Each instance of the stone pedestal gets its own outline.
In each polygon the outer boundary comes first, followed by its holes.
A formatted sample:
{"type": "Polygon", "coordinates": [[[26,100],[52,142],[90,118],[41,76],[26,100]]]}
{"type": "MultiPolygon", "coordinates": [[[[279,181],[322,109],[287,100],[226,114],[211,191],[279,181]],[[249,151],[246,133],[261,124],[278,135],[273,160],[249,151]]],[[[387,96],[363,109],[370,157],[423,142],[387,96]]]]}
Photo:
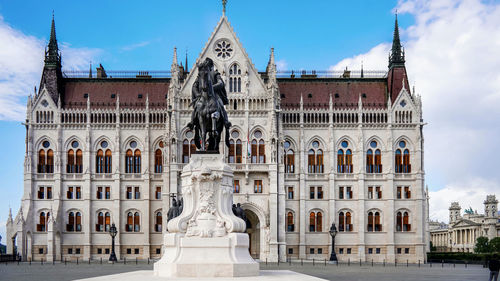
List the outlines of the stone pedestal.
{"type": "Polygon", "coordinates": [[[193,154],[188,165],[184,167],[182,174],[182,194],[184,207],[182,213],[177,217],[169,221],[167,227],[168,232],[164,235],[164,249],[162,258],[154,265],[154,272],[156,276],[169,277],[232,277],[259,276],[259,265],[251,257],[249,253],[249,239],[247,234],[243,233],[245,229],[245,222],[234,215],[232,211],[233,197],[233,171],[223,160],[223,154],[193,154]]]}

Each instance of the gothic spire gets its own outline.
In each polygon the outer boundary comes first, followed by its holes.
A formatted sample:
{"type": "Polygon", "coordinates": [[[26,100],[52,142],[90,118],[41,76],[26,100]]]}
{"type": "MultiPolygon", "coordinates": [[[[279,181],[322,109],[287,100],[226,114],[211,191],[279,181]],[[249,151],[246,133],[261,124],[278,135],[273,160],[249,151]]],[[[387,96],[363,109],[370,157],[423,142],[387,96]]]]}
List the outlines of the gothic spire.
{"type": "Polygon", "coordinates": [[[186,47],[186,51],[185,64],[185,72],[189,72],[188,67],[188,50],[186,47]]]}
{"type": "Polygon", "coordinates": [[[60,57],[59,53],[57,40],[56,35],[55,25],[54,12],[52,16],[51,30],[49,42],[45,53],[45,65],[48,66],[56,66],[61,63],[60,62],[60,57]]]}
{"type": "Polygon", "coordinates": [[[399,30],[397,15],[396,13],[394,32],[393,35],[393,40],[391,52],[389,59],[389,68],[390,68],[395,65],[404,65],[405,61],[405,55],[400,41],[399,30]]]}

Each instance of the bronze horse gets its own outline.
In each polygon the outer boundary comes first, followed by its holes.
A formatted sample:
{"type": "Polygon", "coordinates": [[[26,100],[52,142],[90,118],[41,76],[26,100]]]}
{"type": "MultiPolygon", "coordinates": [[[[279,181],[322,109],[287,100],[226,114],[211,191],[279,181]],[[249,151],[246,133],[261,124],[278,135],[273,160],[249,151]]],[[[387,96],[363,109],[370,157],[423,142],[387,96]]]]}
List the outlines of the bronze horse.
{"type": "MultiPolygon", "coordinates": [[[[212,70],[213,63],[209,58],[206,61],[198,65],[198,76],[193,87],[193,100],[192,104],[194,108],[193,116],[193,120],[188,126],[194,129],[195,136],[194,140],[196,146],[199,151],[213,151],[219,153],[219,146],[222,131],[226,126],[226,145],[229,145],[229,134],[226,125],[227,121],[227,117],[221,97],[214,91],[214,83],[213,79],[217,77],[218,73],[212,70]]],[[[222,87],[224,87],[222,80],[221,81],[222,87]]]]}

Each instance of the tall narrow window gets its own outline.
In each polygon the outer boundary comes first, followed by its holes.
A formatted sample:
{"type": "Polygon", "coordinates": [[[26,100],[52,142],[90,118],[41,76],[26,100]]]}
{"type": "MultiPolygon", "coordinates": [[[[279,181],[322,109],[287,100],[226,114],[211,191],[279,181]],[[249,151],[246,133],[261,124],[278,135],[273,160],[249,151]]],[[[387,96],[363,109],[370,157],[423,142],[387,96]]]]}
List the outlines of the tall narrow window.
{"type": "Polygon", "coordinates": [[[339,199],[344,199],[344,188],[345,187],[341,186],[339,188],[339,199]]]}
{"type": "Polygon", "coordinates": [[[139,232],[140,230],[140,216],[138,212],[135,212],[134,215],[134,232],[139,232]]]}
{"type": "Polygon", "coordinates": [[[190,156],[196,151],[196,146],[193,137],[195,136],[194,135],[193,131],[188,131],[185,133],[185,137],[183,141],[182,150],[182,163],[189,163],[190,156]]]}
{"type": "Polygon", "coordinates": [[[381,153],[380,149],[377,149],[375,152],[375,156],[374,173],[382,173],[382,166],[381,153]]]}
{"type": "Polygon", "coordinates": [[[380,186],[377,186],[376,189],[376,199],[382,199],[382,191],[380,186]]]}
{"type": "Polygon", "coordinates": [[[111,213],[107,212],[105,214],[105,231],[108,232],[109,232],[111,223],[110,214],[111,213]]]}
{"type": "Polygon", "coordinates": [[[323,190],[321,186],[318,186],[317,189],[317,199],[323,199],[323,190]]]}
{"type": "Polygon", "coordinates": [[[408,212],[404,212],[403,217],[403,231],[411,231],[411,225],[409,221],[409,216],[408,212]]]}
{"type": "Polygon", "coordinates": [[[133,153],[131,149],[128,149],[126,152],[125,165],[126,173],[133,173],[133,153]]]}
{"type": "Polygon", "coordinates": [[[366,172],[369,173],[373,173],[374,171],[373,151],[372,149],[368,149],[367,153],[366,162],[366,172]]]}
{"type": "Polygon", "coordinates": [[[140,173],[141,171],[141,151],[138,149],[134,151],[134,173],[140,173]]]}
{"type": "Polygon", "coordinates": [[[112,153],[110,149],[107,149],[105,153],[104,164],[104,172],[107,173],[111,173],[112,171],[112,153]]]}
{"type": "Polygon", "coordinates": [[[138,144],[136,141],[130,141],[127,147],[125,158],[125,172],[128,173],[141,173],[141,153],[140,149],[137,148],[138,144]]]}
{"type": "Polygon", "coordinates": [[[134,199],[140,199],[140,189],[137,185],[135,188],[134,186],[134,199]]]}
{"type": "Polygon", "coordinates": [[[237,141],[236,139],[236,163],[242,163],[242,142],[239,138],[237,141]]]}
{"type": "Polygon", "coordinates": [[[346,173],[353,173],[353,167],[352,156],[352,152],[349,148],[346,152],[346,159],[345,161],[346,165],[345,171],[346,169],[346,173]]]}
{"type": "Polygon", "coordinates": [[[370,211],[368,214],[368,226],[367,228],[368,232],[378,232],[382,231],[382,226],[380,222],[380,213],[378,212],[374,212],[370,211]]]}
{"type": "Polygon", "coordinates": [[[161,186],[157,186],[155,192],[155,198],[156,200],[160,200],[161,198],[161,186]]]}
{"type": "Polygon", "coordinates": [[[315,151],[312,149],[311,148],[308,152],[308,172],[310,173],[314,173],[315,171],[315,151]]]}
{"type": "Polygon", "coordinates": [[[403,223],[402,214],[401,212],[397,212],[396,221],[396,231],[401,232],[399,231],[403,231],[402,225],[403,223]]]}
{"type": "Polygon", "coordinates": [[[73,199],[74,195],[73,196],[74,188],[75,187],[70,187],[72,186],[68,187],[67,195],[67,199],[73,199]]]}
{"type": "Polygon", "coordinates": [[[264,140],[261,139],[259,142],[259,163],[266,163],[265,156],[265,147],[264,140]]]}
{"type": "Polygon", "coordinates": [[[45,150],[41,149],[38,154],[38,173],[46,173],[46,168],[47,170],[46,163],[46,154],[45,150]]]}
{"type": "Polygon", "coordinates": [[[134,224],[133,218],[133,214],[132,212],[128,212],[127,215],[127,221],[126,228],[125,228],[127,232],[132,232],[133,230],[133,222],[134,224]]]}
{"type": "Polygon", "coordinates": [[[75,159],[74,150],[72,149],[70,149],[67,154],[67,173],[75,173],[75,159]]]}
{"type": "Polygon", "coordinates": [[[262,193],[262,180],[254,180],[254,193],[262,193]]]}
{"type": "Polygon", "coordinates": [[[313,212],[311,212],[309,218],[310,222],[309,220],[309,231],[311,232],[315,232],[316,228],[316,214],[313,212]]]}
{"type": "Polygon", "coordinates": [[[288,199],[294,199],[294,192],[293,187],[289,186],[288,189],[288,199]]]}
{"type": "Polygon", "coordinates": [[[368,223],[367,230],[368,232],[372,232],[374,228],[374,219],[373,212],[369,212],[368,215],[368,223]]]}
{"type": "Polygon", "coordinates": [[[132,199],[132,187],[128,186],[130,187],[127,187],[126,194],[126,199],[130,199],[128,200],[132,199]]]}
{"type": "Polygon", "coordinates": [[[81,232],[82,228],[82,217],[80,212],[76,212],[75,230],[77,232],[81,232]]]}
{"type": "Polygon", "coordinates": [[[162,156],[162,152],[160,148],[157,148],[155,152],[155,173],[162,173],[162,164],[163,160],[162,156]]]}
{"type": "Polygon", "coordinates": [[[403,187],[399,186],[397,188],[397,199],[401,199],[402,197],[402,188],[403,187]]]}
{"type": "Polygon", "coordinates": [[[286,219],[287,225],[287,231],[289,232],[293,232],[294,230],[294,216],[292,212],[288,212],[287,217],[287,221],[286,219]]]}
{"type": "Polygon", "coordinates": [[[47,187],[47,197],[45,198],[49,199],[52,199],[52,187],[48,186],[50,187],[47,187]]]}
{"type": "Polygon", "coordinates": [[[344,151],[341,149],[339,149],[337,153],[337,172],[340,173],[345,173],[345,168],[344,155],[344,151]]]}
{"type": "Polygon", "coordinates": [[[231,139],[229,142],[228,160],[228,163],[235,163],[235,144],[234,140],[231,139]]]}
{"type": "Polygon", "coordinates": [[[71,142],[71,146],[68,151],[67,154],[67,159],[66,172],[69,173],[82,173],[82,162],[83,155],[79,142],[75,140],[71,142]]]}
{"type": "Polygon", "coordinates": [[[339,225],[339,231],[341,232],[345,231],[345,217],[344,212],[340,212],[339,215],[338,221],[339,225]]]}
{"type": "Polygon", "coordinates": [[[319,211],[316,215],[316,232],[322,232],[322,213],[320,212],[319,211]]]}
{"type": "Polygon", "coordinates": [[[103,188],[102,186],[98,186],[97,188],[96,195],[96,199],[103,199],[103,188]]]}
{"type": "Polygon", "coordinates": [[[353,226],[351,220],[351,214],[350,212],[346,212],[346,231],[351,232],[353,231],[353,226]]]}
{"type": "Polygon", "coordinates": [[[158,232],[162,232],[162,214],[161,212],[157,212],[155,218],[155,231],[158,232]]]}
{"type": "Polygon", "coordinates": [[[104,216],[103,212],[99,212],[98,215],[97,219],[96,230],[97,232],[101,232],[104,231],[104,216]]]}
{"type": "Polygon", "coordinates": [[[375,212],[375,231],[378,232],[382,231],[382,225],[380,219],[380,214],[379,212],[375,212]]]}
{"type": "Polygon", "coordinates": [[[81,199],[82,197],[81,191],[81,187],[75,187],[75,199],[81,199]]]}
{"type": "Polygon", "coordinates": [[[40,232],[45,232],[46,230],[46,217],[45,212],[41,212],[39,216],[39,224],[37,224],[37,231],[40,232]]]}
{"type": "Polygon", "coordinates": [[[409,186],[405,186],[404,189],[404,194],[406,199],[410,199],[411,197],[411,193],[410,188],[409,186]]]}
{"type": "Polygon", "coordinates": [[[41,186],[41,188],[40,186],[38,192],[37,196],[38,194],[38,199],[44,199],[45,197],[45,187],[41,186]]]}
{"type": "Polygon", "coordinates": [[[353,194],[352,187],[346,187],[346,199],[353,199],[353,194]]]}
{"type": "Polygon", "coordinates": [[[229,71],[229,92],[233,93],[234,92],[238,93],[241,92],[241,70],[238,64],[234,63],[230,68],[229,71]]]}
{"type": "Polygon", "coordinates": [[[320,149],[320,145],[319,141],[314,141],[311,143],[311,147],[308,152],[308,172],[311,173],[323,173],[323,150],[320,149]]]}
{"type": "Polygon", "coordinates": [[[239,180],[233,180],[233,193],[240,193],[240,184],[239,180]]]}
{"type": "Polygon", "coordinates": [[[373,188],[374,187],[370,186],[368,188],[368,199],[373,199],[373,188]]]}
{"type": "Polygon", "coordinates": [[[403,159],[403,173],[411,173],[410,155],[410,153],[408,149],[406,149],[404,150],[403,159]]]}
{"type": "Polygon", "coordinates": [[[108,186],[106,187],[105,188],[105,199],[110,199],[110,187],[108,186]]]}
{"type": "Polygon", "coordinates": [[[96,173],[103,173],[104,171],[104,164],[103,166],[104,160],[104,154],[103,150],[99,149],[97,152],[96,157],[96,173]]]}
{"type": "Polygon", "coordinates": [[[310,199],[314,199],[315,197],[315,188],[316,187],[312,186],[310,188],[310,199]]]}
{"type": "Polygon", "coordinates": [[[291,147],[291,143],[289,141],[285,141],[284,144],[284,150],[285,160],[284,158],[285,173],[294,173],[294,151],[291,147]]]}
{"type": "Polygon", "coordinates": [[[68,223],[66,229],[68,232],[72,232],[75,231],[75,226],[74,228],[75,222],[75,216],[74,212],[70,212],[68,215],[68,223]]]}

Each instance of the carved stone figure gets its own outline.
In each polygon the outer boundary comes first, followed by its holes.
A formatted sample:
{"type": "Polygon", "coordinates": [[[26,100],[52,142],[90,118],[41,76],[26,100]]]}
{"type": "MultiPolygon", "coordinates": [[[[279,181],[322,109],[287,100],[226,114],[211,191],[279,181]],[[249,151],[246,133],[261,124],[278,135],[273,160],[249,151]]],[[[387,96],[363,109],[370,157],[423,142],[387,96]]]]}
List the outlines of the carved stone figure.
{"type": "Polygon", "coordinates": [[[176,200],[175,197],[172,201],[172,205],[169,209],[167,215],[167,221],[169,221],[174,218],[176,217],[180,214],[178,205],[176,200]]]}
{"type": "Polygon", "coordinates": [[[198,65],[198,75],[192,87],[192,101],[190,106],[193,106],[193,110],[190,123],[186,126],[195,132],[195,144],[198,150],[203,151],[207,150],[219,152],[219,146],[222,130],[226,128],[225,140],[229,147],[229,128],[232,126],[228,119],[224,106],[229,103],[226,92],[224,82],[219,72],[213,68],[214,66],[213,62],[210,58],[206,58],[204,62],[198,65]],[[208,143],[207,148],[204,146],[208,143]]]}

